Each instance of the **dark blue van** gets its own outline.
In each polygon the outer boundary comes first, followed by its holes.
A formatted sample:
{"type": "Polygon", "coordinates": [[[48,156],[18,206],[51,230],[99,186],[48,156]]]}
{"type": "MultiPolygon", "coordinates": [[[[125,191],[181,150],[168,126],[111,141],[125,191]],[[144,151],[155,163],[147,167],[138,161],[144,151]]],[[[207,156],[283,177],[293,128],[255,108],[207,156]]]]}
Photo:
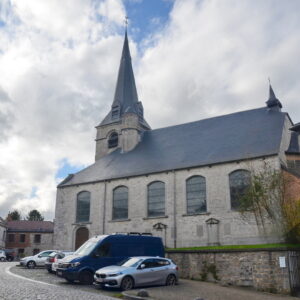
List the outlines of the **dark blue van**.
{"type": "Polygon", "coordinates": [[[154,237],[149,235],[125,234],[116,234],[112,235],[102,235],[91,238],[86,242],[72,255],[65,257],[59,264],[57,271],[57,276],[65,278],[68,282],[73,282],[77,280],[84,284],[92,284],[94,272],[100,268],[107,266],[116,264],[121,261],[129,257],[136,256],[157,256],[164,257],[164,249],[162,241],[160,237],[154,237]]]}

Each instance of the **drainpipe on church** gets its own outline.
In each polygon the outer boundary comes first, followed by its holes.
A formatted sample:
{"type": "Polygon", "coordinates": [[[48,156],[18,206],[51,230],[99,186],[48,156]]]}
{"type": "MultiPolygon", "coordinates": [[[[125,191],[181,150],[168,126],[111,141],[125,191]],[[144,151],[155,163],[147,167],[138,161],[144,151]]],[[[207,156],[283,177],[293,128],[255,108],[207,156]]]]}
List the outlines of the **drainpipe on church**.
{"type": "Polygon", "coordinates": [[[103,232],[103,236],[105,233],[105,222],[106,210],[106,206],[107,190],[107,181],[104,181],[104,195],[103,210],[103,226],[102,224],[103,228],[102,226],[103,232]]]}
{"type": "Polygon", "coordinates": [[[172,170],[173,176],[173,223],[174,233],[173,231],[174,237],[174,248],[176,248],[177,244],[177,225],[176,218],[177,212],[176,207],[177,209],[177,204],[176,197],[177,199],[176,182],[176,175],[175,170],[172,170]]]}

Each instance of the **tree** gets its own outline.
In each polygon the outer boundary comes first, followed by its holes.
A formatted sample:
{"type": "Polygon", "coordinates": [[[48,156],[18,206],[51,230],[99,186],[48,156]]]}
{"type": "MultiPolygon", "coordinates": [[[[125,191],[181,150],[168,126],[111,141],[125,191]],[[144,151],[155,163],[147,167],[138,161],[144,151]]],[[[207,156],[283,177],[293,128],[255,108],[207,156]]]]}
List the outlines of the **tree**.
{"type": "Polygon", "coordinates": [[[295,181],[292,176],[289,176],[282,170],[275,169],[266,162],[265,163],[263,168],[254,170],[251,171],[251,181],[249,186],[245,193],[240,198],[240,204],[239,211],[243,217],[247,218],[250,213],[254,215],[257,225],[261,227],[265,230],[266,224],[275,226],[276,230],[282,234],[287,242],[296,243],[300,242],[300,199],[291,192],[290,194],[291,186],[299,185],[299,181],[295,181]]]}
{"type": "Polygon", "coordinates": [[[43,221],[44,219],[44,218],[39,211],[34,209],[35,210],[31,210],[28,214],[26,218],[26,220],[31,221],[43,221]]]}
{"type": "Polygon", "coordinates": [[[14,211],[8,213],[7,218],[6,217],[7,221],[13,220],[11,221],[19,220],[21,219],[21,215],[19,211],[18,210],[14,210],[14,211]]]}

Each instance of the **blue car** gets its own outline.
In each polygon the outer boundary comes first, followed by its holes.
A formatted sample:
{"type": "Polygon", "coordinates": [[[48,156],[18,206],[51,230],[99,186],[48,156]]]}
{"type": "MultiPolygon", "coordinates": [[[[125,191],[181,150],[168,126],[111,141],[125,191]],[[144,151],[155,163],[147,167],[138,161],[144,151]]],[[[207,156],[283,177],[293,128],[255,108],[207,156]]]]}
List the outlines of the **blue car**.
{"type": "Polygon", "coordinates": [[[115,234],[113,235],[102,235],[93,237],[86,242],[72,255],[66,257],[59,263],[56,274],[60,277],[64,278],[69,282],[78,281],[83,284],[92,284],[93,282],[95,271],[106,266],[114,265],[121,261],[134,256],[155,256],[164,257],[164,249],[162,241],[160,237],[155,237],[148,235],[115,234]]]}

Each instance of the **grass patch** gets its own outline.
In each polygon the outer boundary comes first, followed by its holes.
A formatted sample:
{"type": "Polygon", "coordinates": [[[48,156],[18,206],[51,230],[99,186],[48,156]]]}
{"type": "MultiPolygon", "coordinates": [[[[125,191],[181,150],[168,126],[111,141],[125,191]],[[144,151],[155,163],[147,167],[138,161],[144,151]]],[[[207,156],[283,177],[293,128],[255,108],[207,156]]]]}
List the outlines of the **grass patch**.
{"type": "Polygon", "coordinates": [[[123,299],[123,297],[122,293],[116,293],[111,296],[115,298],[123,299]]]}
{"type": "Polygon", "coordinates": [[[271,248],[279,249],[284,248],[299,248],[300,250],[300,244],[257,244],[253,245],[234,245],[214,246],[206,246],[196,247],[176,248],[167,248],[166,251],[170,252],[174,251],[183,250],[230,250],[235,250],[252,249],[271,248]]]}

